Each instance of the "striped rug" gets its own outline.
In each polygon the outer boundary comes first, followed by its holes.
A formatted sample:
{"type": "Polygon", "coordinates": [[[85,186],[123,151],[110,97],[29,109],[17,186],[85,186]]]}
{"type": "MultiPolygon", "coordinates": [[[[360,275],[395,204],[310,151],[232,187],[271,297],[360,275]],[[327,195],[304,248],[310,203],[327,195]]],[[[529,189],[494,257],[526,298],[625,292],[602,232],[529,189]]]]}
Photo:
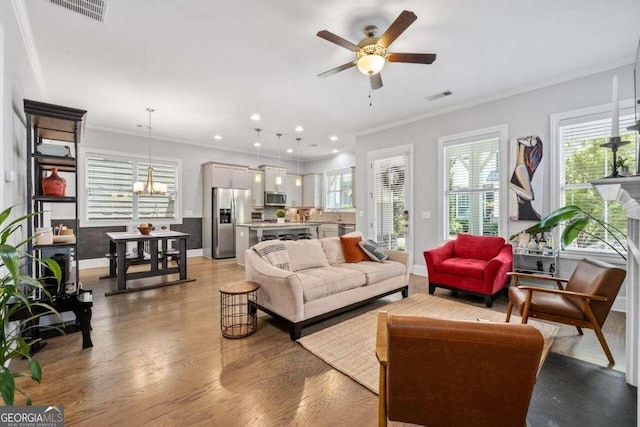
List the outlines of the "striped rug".
{"type": "MultiPolygon", "coordinates": [[[[504,322],[505,314],[487,309],[441,298],[422,293],[418,293],[409,297],[374,310],[301,338],[297,341],[306,349],[333,367],[377,394],[379,381],[379,367],[375,354],[375,347],[378,310],[394,314],[434,317],[444,319],[467,320],[482,320],[498,322],[504,322]]],[[[559,327],[529,319],[529,324],[539,329],[545,339],[541,364],[545,359],[559,329],[559,327]]],[[[520,323],[520,318],[512,315],[511,323],[520,323]]]]}

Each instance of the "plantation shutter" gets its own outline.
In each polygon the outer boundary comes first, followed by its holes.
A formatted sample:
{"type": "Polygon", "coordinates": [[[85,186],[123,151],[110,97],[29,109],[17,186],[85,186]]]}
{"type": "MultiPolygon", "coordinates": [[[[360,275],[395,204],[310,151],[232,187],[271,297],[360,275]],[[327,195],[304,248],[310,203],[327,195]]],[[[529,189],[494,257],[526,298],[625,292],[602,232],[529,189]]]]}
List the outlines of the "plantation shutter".
{"type": "Polygon", "coordinates": [[[406,241],[406,229],[404,225],[403,213],[405,209],[405,176],[406,168],[404,156],[396,156],[383,159],[374,160],[373,165],[375,180],[375,187],[374,191],[376,215],[376,240],[382,246],[392,249],[404,250],[406,241]]]}
{"type": "Polygon", "coordinates": [[[447,177],[446,198],[448,205],[448,234],[444,237],[448,239],[454,238],[459,233],[468,233],[476,235],[499,235],[499,179],[500,175],[499,164],[499,156],[500,140],[499,135],[486,135],[475,140],[453,142],[444,147],[444,153],[447,177]]]}
{"type": "Polygon", "coordinates": [[[133,175],[133,161],[108,159],[90,156],[87,160],[87,220],[106,220],[133,219],[133,195],[132,191],[133,175]]]}
{"type": "MultiPolygon", "coordinates": [[[[589,182],[611,175],[614,169],[612,151],[601,146],[611,134],[611,112],[562,120],[558,123],[559,139],[561,146],[561,168],[560,179],[562,196],[560,201],[564,206],[576,205],[598,218],[625,232],[627,227],[626,212],[617,202],[608,202],[603,200],[589,182]]],[[[635,173],[636,169],[635,132],[626,131],[627,127],[635,123],[633,109],[626,109],[621,112],[619,127],[622,140],[631,142],[618,148],[617,155],[618,159],[626,159],[630,173],[635,173]]],[[[584,248],[610,250],[602,243],[586,233],[581,233],[571,246],[574,248],[584,248]]],[[[613,238],[601,230],[586,230],[596,234],[608,241],[613,242],[613,238]]]]}

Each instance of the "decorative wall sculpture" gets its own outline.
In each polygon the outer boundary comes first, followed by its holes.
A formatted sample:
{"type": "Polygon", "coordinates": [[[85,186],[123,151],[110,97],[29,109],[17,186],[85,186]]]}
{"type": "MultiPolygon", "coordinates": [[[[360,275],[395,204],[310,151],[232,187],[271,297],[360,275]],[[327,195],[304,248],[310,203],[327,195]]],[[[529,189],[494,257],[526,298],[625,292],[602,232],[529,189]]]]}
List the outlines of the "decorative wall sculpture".
{"type": "Polygon", "coordinates": [[[536,135],[512,139],[512,173],[509,184],[510,192],[510,199],[509,203],[510,209],[509,215],[511,220],[525,220],[540,221],[542,209],[543,169],[535,175],[536,170],[542,165],[543,157],[543,141],[536,135]]]}

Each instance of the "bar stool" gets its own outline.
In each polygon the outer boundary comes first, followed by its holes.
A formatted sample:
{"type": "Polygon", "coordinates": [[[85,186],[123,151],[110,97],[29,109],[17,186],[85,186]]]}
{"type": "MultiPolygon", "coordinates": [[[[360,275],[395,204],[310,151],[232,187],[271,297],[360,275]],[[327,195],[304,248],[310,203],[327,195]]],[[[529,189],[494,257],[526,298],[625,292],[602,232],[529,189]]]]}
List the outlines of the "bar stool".
{"type": "Polygon", "coordinates": [[[293,235],[291,234],[280,234],[282,235],[278,235],[278,239],[281,240],[293,240],[293,235]]]}
{"type": "Polygon", "coordinates": [[[307,240],[312,239],[312,234],[307,232],[308,233],[299,233],[298,235],[298,239],[301,240],[307,240]]]}
{"type": "Polygon", "coordinates": [[[261,239],[261,241],[274,240],[275,240],[278,238],[274,235],[263,235],[261,239]]]}

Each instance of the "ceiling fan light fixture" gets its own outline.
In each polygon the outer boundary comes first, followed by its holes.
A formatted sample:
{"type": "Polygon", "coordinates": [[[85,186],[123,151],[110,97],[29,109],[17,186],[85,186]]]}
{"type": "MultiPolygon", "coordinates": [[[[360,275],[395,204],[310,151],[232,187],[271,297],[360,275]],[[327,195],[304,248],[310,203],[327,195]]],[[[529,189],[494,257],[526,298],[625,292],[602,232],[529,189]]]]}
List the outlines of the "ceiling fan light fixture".
{"type": "Polygon", "coordinates": [[[363,74],[368,75],[373,75],[379,73],[383,68],[386,61],[384,57],[376,54],[369,54],[359,58],[357,62],[357,67],[363,74]]]}

